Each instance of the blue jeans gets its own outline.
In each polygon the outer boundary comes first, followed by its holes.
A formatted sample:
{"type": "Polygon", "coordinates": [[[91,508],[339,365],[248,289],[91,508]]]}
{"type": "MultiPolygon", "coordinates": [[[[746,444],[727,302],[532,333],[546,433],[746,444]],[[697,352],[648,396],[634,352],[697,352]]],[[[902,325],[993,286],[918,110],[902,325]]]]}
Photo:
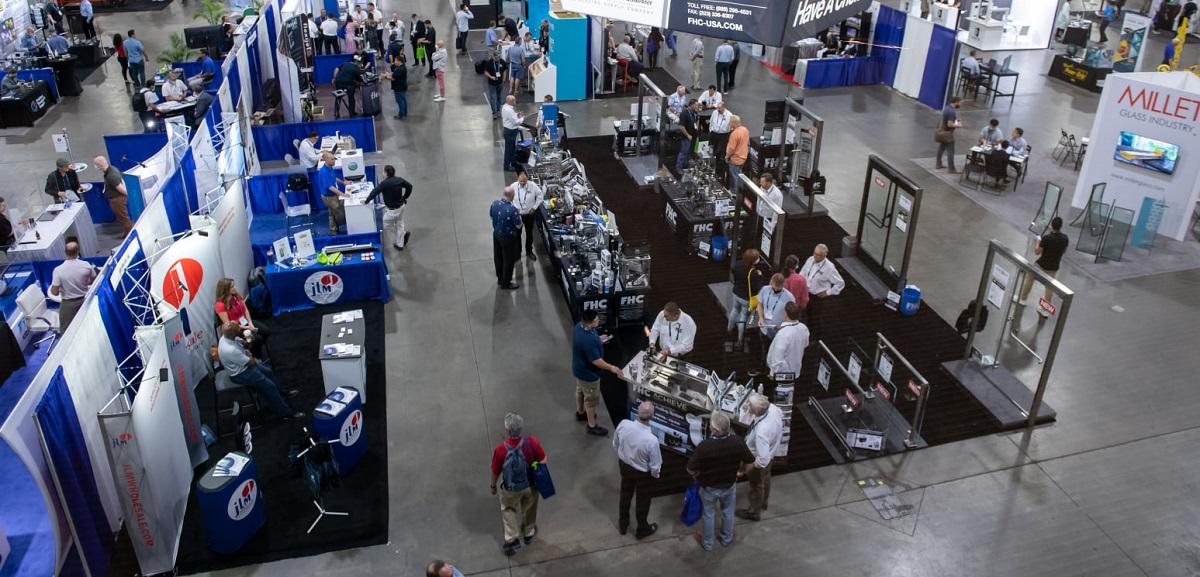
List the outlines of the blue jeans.
{"type": "Polygon", "coordinates": [[[489,83],[485,84],[486,92],[493,115],[498,115],[504,102],[504,83],[493,85],[489,83]]]}
{"type": "Polygon", "coordinates": [[[146,81],[145,72],[145,62],[144,60],[140,62],[129,62],[129,73],[131,81],[133,81],[137,87],[145,86],[146,81]]]}
{"type": "Polygon", "coordinates": [[[516,139],[518,133],[518,129],[511,129],[505,128],[503,130],[504,146],[503,167],[507,169],[514,166],[515,155],[516,139]]]}
{"type": "Polygon", "coordinates": [[[740,181],[740,176],[742,172],[742,167],[731,163],[727,163],[730,181],[729,186],[731,192],[735,197],[740,181]]]}
{"type": "Polygon", "coordinates": [[[398,107],[397,116],[403,118],[407,116],[407,101],[406,92],[400,91],[394,91],[395,100],[398,107]]]}
{"type": "Polygon", "coordinates": [[[707,552],[713,547],[717,509],[719,503],[722,520],[722,528],[720,538],[722,545],[729,545],[733,539],[733,530],[736,495],[736,483],[725,489],[701,486],[699,492],[703,507],[703,523],[702,546],[707,552]]]}
{"type": "Polygon", "coordinates": [[[681,174],[686,167],[692,151],[692,143],[691,139],[682,138],[680,142],[681,147],[676,160],[676,169],[681,174]]]}
{"type": "Polygon", "coordinates": [[[258,395],[259,399],[265,402],[268,408],[278,416],[290,416],[294,411],[283,399],[273,373],[269,368],[260,363],[256,363],[237,375],[232,376],[231,380],[236,384],[253,387],[258,395]]]}

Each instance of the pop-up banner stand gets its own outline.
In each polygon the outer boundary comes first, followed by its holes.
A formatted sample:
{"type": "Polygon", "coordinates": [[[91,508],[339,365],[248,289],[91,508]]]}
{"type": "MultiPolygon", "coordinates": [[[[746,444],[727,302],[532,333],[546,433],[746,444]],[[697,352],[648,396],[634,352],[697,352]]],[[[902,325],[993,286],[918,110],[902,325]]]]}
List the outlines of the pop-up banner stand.
{"type": "Polygon", "coordinates": [[[187,356],[193,359],[189,364],[188,381],[195,384],[208,373],[203,361],[206,352],[216,341],[213,321],[217,282],[223,277],[216,227],[204,217],[207,222],[202,227],[194,228],[151,259],[149,292],[157,306],[159,319],[179,317],[182,324],[182,340],[187,356]]]}

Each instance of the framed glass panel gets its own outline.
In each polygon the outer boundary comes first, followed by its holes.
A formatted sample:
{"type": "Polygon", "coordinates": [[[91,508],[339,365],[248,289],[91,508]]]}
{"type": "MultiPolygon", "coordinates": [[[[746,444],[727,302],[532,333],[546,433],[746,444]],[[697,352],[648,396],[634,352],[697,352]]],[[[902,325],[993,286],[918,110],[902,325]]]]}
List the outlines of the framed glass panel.
{"type": "Polygon", "coordinates": [[[1114,207],[1110,215],[1109,222],[1098,257],[1112,261],[1120,261],[1133,226],[1135,212],[1129,209],[1114,207]]]}
{"type": "Polygon", "coordinates": [[[1050,182],[1047,182],[1041,205],[1029,227],[1029,232],[1039,235],[1044,234],[1049,227],[1050,222],[1057,213],[1063,190],[1062,187],[1050,182]]]}
{"type": "Polygon", "coordinates": [[[1085,224],[1082,228],[1075,246],[1077,250],[1086,254],[1097,255],[1099,253],[1108,213],[1111,213],[1112,209],[1103,203],[1094,201],[1089,203],[1087,210],[1088,215],[1085,219],[1085,224]],[[1089,225],[1088,220],[1099,225],[1095,226],[1089,225]]]}
{"type": "Polygon", "coordinates": [[[872,170],[863,224],[863,229],[860,247],[875,261],[882,264],[885,248],[887,244],[890,211],[892,202],[891,193],[894,186],[890,178],[876,170],[872,170]]]}
{"type": "Polygon", "coordinates": [[[896,204],[892,209],[891,227],[889,240],[883,265],[890,272],[898,277],[901,275],[909,237],[909,229],[912,223],[912,216],[914,205],[914,197],[907,191],[897,186],[895,192],[896,204]]]}

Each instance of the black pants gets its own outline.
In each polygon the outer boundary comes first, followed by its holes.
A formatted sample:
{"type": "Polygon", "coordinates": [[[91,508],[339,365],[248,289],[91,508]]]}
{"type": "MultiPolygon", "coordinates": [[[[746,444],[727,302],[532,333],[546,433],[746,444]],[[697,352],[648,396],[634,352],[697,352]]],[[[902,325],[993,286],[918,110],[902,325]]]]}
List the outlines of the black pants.
{"type": "Polygon", "coordinates": [[[325,50],[327,54],[335,54],[340,53],[340,47],[339,38],[335,35],[333,36],[322,36],[325,44],[325,50]]]}
{"type": "Polygon", "coordinates": [[[713,156],[716,160],[717,174],[723,179],[722,182],[727,182],[725,156],[730,135],[727,131],[726,133],[710,133],[709,140],[713,152],[713,156]]]}
{"type": "Polygon", "coordinates": [[[718,62],[715,64],[716,70],[716,81],[717,91],[724,92],[730,84],[730,74],[731,62],[718,62]]]}
{"type": "Polygon", "coordinates": [[[822,331],[822,314],[825,303],[825,299],[812,294],[810,297],[806,310],[807,322],[806,324],[810,331],[810,342],[814,343],[823,336],[822,331]]]}
{"type": "Polygon", "coordinates": [[[86,38],[91,39],[96,37],[96,33],[93,21],[90,21],[85,19],[83,24],[83,28],[85,33],[86,38]]]}
{"type": "Polygon", "coordinates": [[[463,52],[468,52],[468,39],[469,31],[465,32],[458,32],[459,40],[459,50],[463,52]]]}
{"type": "Polygon", "coordinates": [[[256,332],[250,344],[250,351],[255,358],[266,360],[269,359],[266,348],[267,342],[271,334],[267,325],[260,321],[255,323],[256,332]]]}
{"type": "MultiPolygon", "coordinates": [[[[349,114],[352,118],[357,115],[355,102],[357,94],[357,86],[353,85],[335,85],[335,89],[345,90],[346,94],[345,100],[346,99],[349,114]]],[[[335,101],[335,116],[337,116],[337,110],[338,108],[335,101]]]]}
{"type": "Polygon", "coordinates": [[[637,498],[636,502],[635,513],[637,523],[636,534],[643,534],[649,531],[650,527],[647,519],[650,507],[651,501],[647,486],[652,478],[649,473],[639,471],[623,462],[619,462],[619,467],[621,480],[619,502],[619,527],[626,528],[630,524],[629,508],[635,494],[637,498]]]}
{"type": "Polygon", "coordinates": [[[728,75],[728,83],[725,90],[731,89],[735,87],[735,82],[736,72],[738,64],[738,60],[733,60],[730,64],[728,75]]]}
{"type": "Polygon", "coordinates": [[[493,243],[494,261],[498,285],[506,286],[512,282],[514,265],[520,254],[520,234],[508,237],[493,234],[493,243]]]}
{"type": "Polygon", "coordinates": [[[1099,30],[1100,39],[1099,40],[1102,44],[1108,41],[1106,30],[1111,23],[1107,20],[1102,19],[1100,23],[1099,30]]]}
{"type": "Polygon", "coordinates": [[[128,84],[129,80],[129,67],[128,58],[119,56],[117,59],[120,65],[121,69],[122,76],[128,84]]]}
{"type": "Polygon", "coordinates": [[[535,237],[538,233],[538,225],[540,221],[540,213],[536,211],[529,214],[521,216],[522,220],[525,237],[525,254],[530,255],[534,254],[535,237]]]}

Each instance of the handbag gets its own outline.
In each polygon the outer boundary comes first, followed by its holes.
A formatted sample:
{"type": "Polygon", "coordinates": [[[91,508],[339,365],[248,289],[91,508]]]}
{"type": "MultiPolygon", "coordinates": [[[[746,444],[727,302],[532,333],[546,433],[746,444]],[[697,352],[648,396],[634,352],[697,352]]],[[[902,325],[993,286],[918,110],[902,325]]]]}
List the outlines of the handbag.
{"type": "Polygon", "coordinates": [[[556,491],[554,485],[550,472],[546,464],[535,461],[532,466],[534,485],[542,498],[547,499],[555,495],[556,491]]]}
{"type": "Polygon", "coordinates": [[[686,526],[691,527],[702,518],[703,508],[699,493],[699,486],[698,481],[693,481],[684,494],[682,510],[680,516],[680,521],[686,526]]]}
{"type": "Polygon", "coordinates": [[[934,131],[934,142],[944,144],[954,142],[954,131],[948,128],[947,127],[945,121],[939,121],[939,123],[934,131]]]}
{"type": "Polygon", "coordinates": [[[749,297],[748,301],[750,310],[754,311],[758,309],[759,300],[756,293],[754,293],[750,278],[754,271],[754,267],[751,267],[747,275],[747,288],[749,297]]]}
{"type": "Polygon", "coordinates": [[[425,59],[426,55],[425,45],[419,45],[416,51],[416,59],[421,60],[425,59]]]}

